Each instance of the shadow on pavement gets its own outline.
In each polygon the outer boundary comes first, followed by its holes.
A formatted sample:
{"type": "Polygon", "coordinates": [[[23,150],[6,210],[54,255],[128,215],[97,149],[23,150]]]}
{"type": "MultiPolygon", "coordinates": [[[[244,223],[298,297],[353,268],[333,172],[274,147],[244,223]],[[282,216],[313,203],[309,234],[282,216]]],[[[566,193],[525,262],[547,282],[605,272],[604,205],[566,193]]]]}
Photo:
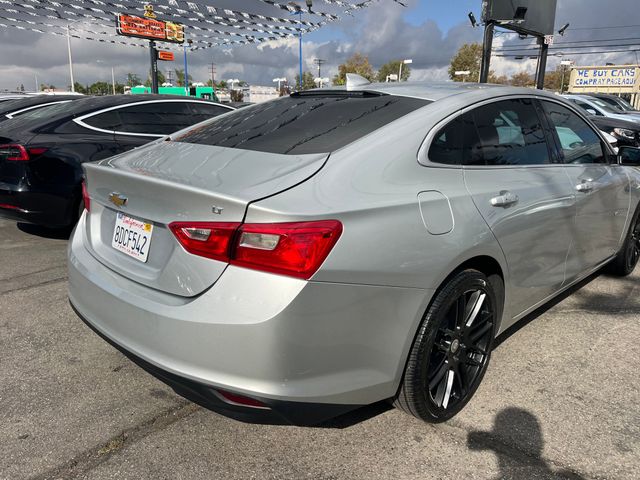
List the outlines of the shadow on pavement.
{"type": "Polygon", "coordinates": [[[559,471],[554,471],[551,467],[542,457],[544,442],[542,430],[536,417],[528,411],[518,408],[507,408],[498,413],[495,419],[493,430],[489,431],[472,431],[467,434],[467,447],[473,451],[492,451],[497,455],[500,473],[496,479],[503,480],[529,478],[558,478],[572,480],[586,480],[581,475],[567,470],[559,471]]]}
{"type": "Polygon", "coordinates": [[[73,229],[72,227],[56,228],[51,228],[30,224],[18,222],[16,227],[23,232],[32,235],[50,239],[59,239],[68,240],[71,234],[73,229]]]}

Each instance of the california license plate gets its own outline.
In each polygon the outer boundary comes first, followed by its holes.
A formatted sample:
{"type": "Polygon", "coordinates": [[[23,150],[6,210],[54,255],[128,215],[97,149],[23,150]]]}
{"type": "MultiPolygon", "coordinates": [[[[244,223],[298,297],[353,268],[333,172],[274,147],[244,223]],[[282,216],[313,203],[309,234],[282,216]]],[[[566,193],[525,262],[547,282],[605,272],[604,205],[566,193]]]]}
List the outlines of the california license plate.
{"type": "Polygon", "coordinates": [[[112,247],[142,262],[147,261],[153,229],[153,225],[130,217],[118,211],[112,238],[112,247]]]}

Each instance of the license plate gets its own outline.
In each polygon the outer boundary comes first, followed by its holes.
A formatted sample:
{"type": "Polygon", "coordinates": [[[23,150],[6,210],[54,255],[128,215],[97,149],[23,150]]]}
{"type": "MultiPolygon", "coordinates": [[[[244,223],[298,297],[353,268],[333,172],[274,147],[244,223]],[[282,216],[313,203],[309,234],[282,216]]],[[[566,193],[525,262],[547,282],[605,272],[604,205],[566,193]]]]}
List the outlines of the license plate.
{"type": "Polygon", "coordinates": [[[154,225],[129,217],[118,211],[112,238],[112,247],[142,262],[146,262],[148,255],[154,225]]]}

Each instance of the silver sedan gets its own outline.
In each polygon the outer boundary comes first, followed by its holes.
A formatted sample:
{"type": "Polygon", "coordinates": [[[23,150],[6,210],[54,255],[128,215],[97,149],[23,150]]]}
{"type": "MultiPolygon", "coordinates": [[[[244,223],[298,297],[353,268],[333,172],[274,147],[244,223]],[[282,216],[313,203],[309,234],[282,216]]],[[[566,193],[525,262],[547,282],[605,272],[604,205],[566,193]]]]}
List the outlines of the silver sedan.
{"type": "Polygon", "coordinates": [[[247,420],[309,424],[381,400],[392,400],[398,407],[428,422],[451,419],[472,398],[487,368],[494,338],[526,315],[603,266],[620,275],[630,274],[639,259],[639,244],[640,150],[622,146],[617,156],[592,123],[567,101],[541,91],[471,84],[369,84],[351,77],[346,88],[303,92],[232,112],[118,156],[85,166],[85,210],[69,245],[69,297],[79,316],[100,335],[181,394],[213,410],[247,420]]]}

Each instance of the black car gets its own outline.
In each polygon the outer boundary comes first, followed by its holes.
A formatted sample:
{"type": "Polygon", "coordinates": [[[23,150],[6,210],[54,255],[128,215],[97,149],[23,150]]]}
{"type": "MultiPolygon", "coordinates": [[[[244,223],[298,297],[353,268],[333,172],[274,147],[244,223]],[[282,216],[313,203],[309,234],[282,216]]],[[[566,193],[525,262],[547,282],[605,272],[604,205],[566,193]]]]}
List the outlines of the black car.
{"type": "Polygon", "coordinates": [[[0,122],[26,114],[40,108],[67,102],[88,97],[80,95],[33,95],[22,98],[11,99],[0,103],[0,122]]]}
{"type": "Polygon", "coordinates": [[[126,151],[184,128],[232,110],[232,107],[194,98],[163,95],[118,95],[112,96],[82,98],[69,103],[61,103],[34,110],[0,124],[0,217],[52,227],[65,227],[75,224],[84,207],[82,189],[82,163],[100,160],[126,151]]]}
{"type": "Polygon", "coordinates": [[[617,146],[627,146],[640,147],[640,124],[637,122],[630,121],[594,114],[580,106],[580,103],[574,102],[574,105],[582,110],[585,115],[589,116],[589,119],[601,130],[613,136],[617,141],[617,146]]]}

